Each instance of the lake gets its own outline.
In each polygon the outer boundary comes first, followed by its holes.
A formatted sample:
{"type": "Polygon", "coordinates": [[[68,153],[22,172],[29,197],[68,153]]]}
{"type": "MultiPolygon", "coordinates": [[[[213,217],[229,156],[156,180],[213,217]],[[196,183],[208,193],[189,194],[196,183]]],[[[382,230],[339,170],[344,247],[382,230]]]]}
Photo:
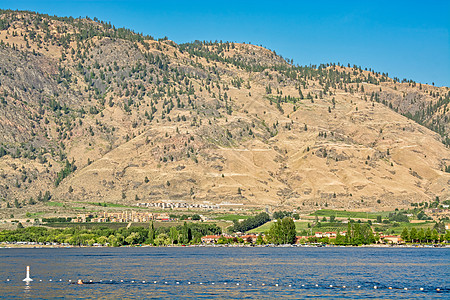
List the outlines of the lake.
{"type": "Polygon", "coordinates": [[[137,248],[106,248],[0,249],[0,297],[11,299],[18,298],[42,299],[55,298],[111,299],[154,298],[177,299],[181,298],[202,299],[215,299],[332,298],[359,299],[363,298],[404,299],[450,299],[450,249],[418,248],[348,248],[337,247],[323,248],[241,248],[207,247],[137,248]],[[23,281],[27,264],[31,267],[31,277],[35,280],[27,285],[23,281]],[[78,285],[69,283],[78,279],[88,282],[92,280],[93,284],[78,285]]]}

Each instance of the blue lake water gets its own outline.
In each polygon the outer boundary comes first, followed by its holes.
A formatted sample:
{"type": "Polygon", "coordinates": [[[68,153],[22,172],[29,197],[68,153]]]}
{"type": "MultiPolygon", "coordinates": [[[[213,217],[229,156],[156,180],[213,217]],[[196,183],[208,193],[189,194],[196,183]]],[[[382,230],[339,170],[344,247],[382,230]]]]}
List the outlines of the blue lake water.
{"type": "Polygon", "coordinates": [[[74,248],[52,249],[0,249],[0,297],[10,299],[19,298],[46,299],[50,298],[121,299],[141,298],[150,299],[177,299],[181,298],[204,299],[243,299],[306,298],[359,299],[363,298],[384,299],[450,299],[450,249],[372,248],[229,248],[189,247],[185,248],[74,248]],[[31,277],[35,280],[28,285],[22,282],[27,264],[31,267],[31,277]],[[94,284],[78,285],[68,283],[77,279],[92,280],[94,284]]]}

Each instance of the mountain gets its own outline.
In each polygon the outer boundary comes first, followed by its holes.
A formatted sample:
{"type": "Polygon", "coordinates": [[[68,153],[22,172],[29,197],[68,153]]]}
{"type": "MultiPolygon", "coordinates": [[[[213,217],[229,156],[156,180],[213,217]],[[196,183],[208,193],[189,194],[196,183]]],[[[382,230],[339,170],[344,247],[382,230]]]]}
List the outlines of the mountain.
{"type": "MultiPolygon", "coordinates": [[[[196,42],[179,45],[167,39],[156,39],[94,19],[49,16],[31,12],[3,10],[0,15],[0,195],[2,207],[21,207],[19,211],[69,211],[82,203],[113,203],[125,205],[166,200],[176,200],[191,203],[231,203],[254,207],[316,209],[321,207],[370,210],[384,210],[450,197],[449,88],[420,84],[410,80],[402,80],[358,66],[327,64],[316,66],[298,66],[267,49],[256,45],[226,42],[196,42]],[[46,203],[50,198],[65,207],[50,206],[46,203]]],[[[9,216],[10,211],[2,209],[2,217],[9,216]]]]}

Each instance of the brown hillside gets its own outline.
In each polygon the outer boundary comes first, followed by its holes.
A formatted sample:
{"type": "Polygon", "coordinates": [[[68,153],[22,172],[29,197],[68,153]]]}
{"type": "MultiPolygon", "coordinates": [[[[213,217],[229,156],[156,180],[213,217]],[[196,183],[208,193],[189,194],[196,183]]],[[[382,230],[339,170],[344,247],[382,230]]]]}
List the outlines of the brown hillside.
{"type": "Polygon", "coordinates": [[[2,207],[13,206],[15,198],[25,211],[37,206],[50,211],[39,194],[49,191],[53,201],[65,203],[90,202],[108,202],[134,205],[138,202],[153,202],[163,200],[179,200],[196,203],[240,203],[254,206],[291,207],[306,209],[322,207],[370,210],[377,210],[408,206],[412,203],[450,198],[450,174],[444,171],[450,163],[448,108],[450,89],[397,80],[371,70],[331,64],[307,67],[293,66],[270,50],[249,44],[200,42],[178,45],[168,40],[156,41],[124,29],[115,29],[108,24],[85,19],[59,18],[25,12],[3,11],[0,17],[0,195],[2,207]]]}

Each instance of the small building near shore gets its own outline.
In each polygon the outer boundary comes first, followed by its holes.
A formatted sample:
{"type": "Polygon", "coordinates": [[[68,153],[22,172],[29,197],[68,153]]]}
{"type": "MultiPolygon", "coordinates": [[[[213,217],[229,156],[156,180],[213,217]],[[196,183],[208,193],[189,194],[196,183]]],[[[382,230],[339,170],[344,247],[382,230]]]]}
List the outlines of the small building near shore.
{"type": "Polygon", "coordinates": [[[396,235],[382,235],[381,237],[380,235],[380,240],[390,244],[398,244],[404,241],[402,239],[400,236],[396,235]]]}
{"type": "Polygon", "coordinates": [[[257,235],[253,234],[250,234],[246,235],[240,236],[244,241],[245,242],[252,243],[256,243],[257,237],[257,235]]]}
{"type": "Polygon", "coordinates": [[[212,244],[217,243],[218,239],[222,236],[220,235],[207,235],[202,237],[201,238],[201,242],[207,244],[212,244]]]}

